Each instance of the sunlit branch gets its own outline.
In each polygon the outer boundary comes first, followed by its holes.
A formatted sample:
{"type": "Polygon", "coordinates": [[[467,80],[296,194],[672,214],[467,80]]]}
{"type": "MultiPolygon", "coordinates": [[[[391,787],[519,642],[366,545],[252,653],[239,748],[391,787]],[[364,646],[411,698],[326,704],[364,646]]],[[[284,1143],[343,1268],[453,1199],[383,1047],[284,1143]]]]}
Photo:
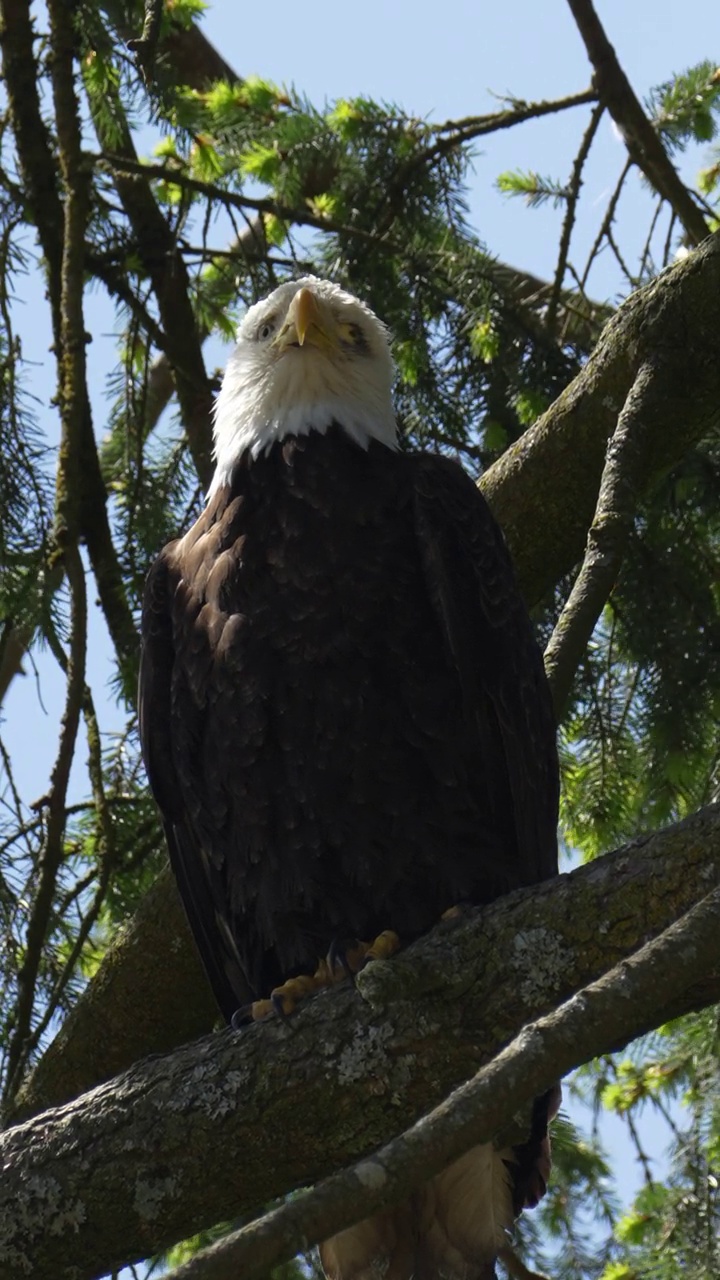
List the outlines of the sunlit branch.
{"type": "Polygon", "coordinates": [[[666,152],[658,133],[645,113],[620,64],[593,6],[592,0],[567,0],[595,71],[593,81],[600,97],[620,129],[629,153],[653,186],[669,203],[679,218],[691,242],[698,245],[707,235],[709,230],[703,215],[679,177],[666,152]]]}

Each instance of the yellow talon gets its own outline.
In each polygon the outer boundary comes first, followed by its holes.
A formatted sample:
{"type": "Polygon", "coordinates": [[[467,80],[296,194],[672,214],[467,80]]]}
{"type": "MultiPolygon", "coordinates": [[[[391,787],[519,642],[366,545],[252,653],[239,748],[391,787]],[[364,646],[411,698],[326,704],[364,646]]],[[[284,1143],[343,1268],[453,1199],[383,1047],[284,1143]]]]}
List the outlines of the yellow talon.
{"type": "Polygon", "coordinates": [[[308,975],[300,975],[294,978],[289,979],[281,985],[272,990],[270,999],[274,1008],[279,1010],[284,1014],[289,1014],[293,1012],[297,1003],[317,989],[317,985],[314,978],[308,975]]]}
{"type": "Polygon", "coordinates": [[[385,930],[377,936],[367,951],[365,956],[365,960],[378,959],[387,959],[396,953],[400,948],[400,940],[397,934],[391,930],[385,930]]]}
{"type": "Polygon", "coordinates": [[[302,974],[288,980],[273,989],[269,999],[254,1001],[248,1011],[253,1021],[261,1021],[274,1015],[288,1016],[293,1012],[300,1001],[317,991],[334,985],[345,980],[348,974],[354,975],[370,960],[389,958],[400,949],[399,936],[391,929],[380,933],[371,944],[359,941],[343,955],[343,963],[332,962],[330,957],[320,959],[313,976],[302,974]]]}
{"type": "MultiPolygon", "coordinates": [[[[275,1013],[271,999],[255,1000],[249,1007],[249,1013],[253,1022],[262,1021],[275,1013]]],[[[242,1010],[243,1017],[247,1015],[248,1010],[242,1010]]]]}

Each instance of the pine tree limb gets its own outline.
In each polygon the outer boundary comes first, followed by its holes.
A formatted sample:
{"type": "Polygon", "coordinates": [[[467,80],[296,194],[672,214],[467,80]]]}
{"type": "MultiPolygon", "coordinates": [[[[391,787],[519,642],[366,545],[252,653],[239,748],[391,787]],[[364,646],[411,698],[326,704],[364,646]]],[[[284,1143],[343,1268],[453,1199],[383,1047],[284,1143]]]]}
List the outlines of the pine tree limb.
{"type": "Polygon", "coordinates": [[[413,1127],[356,1164],[303,1191],[265,1215],[200,1252],[167,1275],[167,1280],[223,1280],[232,1275],[254,1280],[275,1266],[367,1217],[393,1206],[477,1144],[490,1142],[521,1106],[527,1106],[575,1066],[598,1055],[609,1038],[632,1037],[638,1001],[648,1005],[659,999],[658,972],[663,974],[663,998],[679,998],[696,973],[720,961],[717,921],[720,908],[720,889],[716,889],[656,938],[549,1014],[524,1027],[510,1044],[413,1127]]]}
{"type": "MultiPolygon", "coordinates": [[[[516,893],[455,925],[445,925],[389,962],[376,962],[359,975],[357,989],[338,988],[309,1002],[289,1025],[269,1021],[237,1034],[229,1030],[142,1064],[73,1103],[9,1130],[0,1141],[0,1265],[9,1280],[32,1274],[34,1280],[87,1280],[121,1264],[140,1258],[225,1217],[256,1212],[276,1196],[325,1176],[397,1135],[469,1077],[530,1020],[541,1017],[634,952],[720,886],[720,806],[711,806],[687,821],[643,839],[555,881],[516,893]]],[[[676,991],[658,968],[651,997],[620,1003],[591,1052],[606,1051],[675,1014],[717,996],[720,985],[720,933],[714,955],[696,954],[676,991]]],[[[586,1051],[547,1057],[541,1078],[551,1080],[586,1051]]]]}

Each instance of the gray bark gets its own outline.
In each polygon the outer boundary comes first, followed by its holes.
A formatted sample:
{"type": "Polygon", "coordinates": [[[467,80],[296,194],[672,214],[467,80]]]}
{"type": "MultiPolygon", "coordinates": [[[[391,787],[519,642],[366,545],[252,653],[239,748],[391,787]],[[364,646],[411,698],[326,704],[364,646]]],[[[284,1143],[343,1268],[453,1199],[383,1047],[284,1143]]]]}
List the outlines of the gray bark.
{"type": "MultiPolygon", "coordinates": [[[[556,881],[511,896],[455,925],[445,925],[392,961],[374,963],[358,978],[357,989],[339,988],[312,1001],[286,1025],[272,1021],[239,1033],[223,1032],[161,1058],[150,1059],[84,1097],[6,1132],[0,1144],[4,1174],[0,1194],[0,1272],[10,1280],[89,1280],[126,1261],[138,1259],[224,1217],[248,1213],[376,1148],[438,1103],[531,1020],[547,1012],[664,930],[720,884],[720,806],[712,806],[677,826],[638,841],[556,881]]],[[[669,1017],[711,1001],[720,991],[720,930],[715,964],[702,963],[668,1006],[661,972],[655,990],[633,1008],[633,1036],[669,1017]]],[[[606,1050],[628,1034],[627,1008],[621,1009],[615,1029],[608,1025],[606,1050]]]]}

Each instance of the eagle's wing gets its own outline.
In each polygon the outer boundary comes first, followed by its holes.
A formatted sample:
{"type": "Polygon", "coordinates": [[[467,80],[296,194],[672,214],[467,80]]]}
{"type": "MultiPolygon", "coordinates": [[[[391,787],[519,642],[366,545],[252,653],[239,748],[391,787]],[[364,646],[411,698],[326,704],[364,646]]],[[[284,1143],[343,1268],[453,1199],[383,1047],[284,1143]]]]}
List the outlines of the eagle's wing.
{"type": "MultiPolygon", "coordinates": [[[[516,584],[508,552],[498,527],[477,487],[456,463],[441,457],[419,454],[410,460],[414,470],[415,524],[428,590],[445,639],[449,659],[458,672],[467,719],[476,730],[488,820],[503,837],[504,866],[496,881],[510,889],[538,882],[557,873],[558,772],[553,711],[539,648],[516,584]]],[[[321,1245],[320,1257],[328,1280],[413,1280],[492,1280],[498,1254],[507,1250],[507,1231],[518,1211],[541,1196],[549,1168],[547,1121],[559,1104],[553,1091],[535,1103],[531,1139],[519,1149],[499,1151],[489,1144],[476,1147],[414,1193],[408,1201],[344,1231],[321,1245]]]]}
{"type": "Polygon", "coordinates": [[[450,657],[459,674],[467,716],[475,723],[480,740],[483,768],[488,777],[488,801],[499,829],[507,831],[508,889],[529,885],[557,874],[557,824],[559,785],[554,716],[542,659],[527,611],[518,591],[510,558],[502,534],[477,486],[455,462],[441,456],[418,455],[413,458],[415,473],[415,519],[429,594],[438,615],[450,657]]]}
{"type": "MultiPolygon", "coordinates": [[[[173,687],[176,659],[172,604],[178,581],[172,563],[173,543],[162,552],[149,573],[143,602],[142,639],[138,705],[140,738],[149,783],[162,815],[170,859],[188,920],[218,1005],[228,1022],[238,1008],[253,999],[241,969],[239,957],[226,917],[220,871],[206,851],[183,801],[183,791],[174,763],[173,738],[178,731],[177,710],[174,705],[173,687]]],[[[182,732],[186,741],[201,734],[201,714],[195,702],[185,690],[182,711],[182,732]]]]}

